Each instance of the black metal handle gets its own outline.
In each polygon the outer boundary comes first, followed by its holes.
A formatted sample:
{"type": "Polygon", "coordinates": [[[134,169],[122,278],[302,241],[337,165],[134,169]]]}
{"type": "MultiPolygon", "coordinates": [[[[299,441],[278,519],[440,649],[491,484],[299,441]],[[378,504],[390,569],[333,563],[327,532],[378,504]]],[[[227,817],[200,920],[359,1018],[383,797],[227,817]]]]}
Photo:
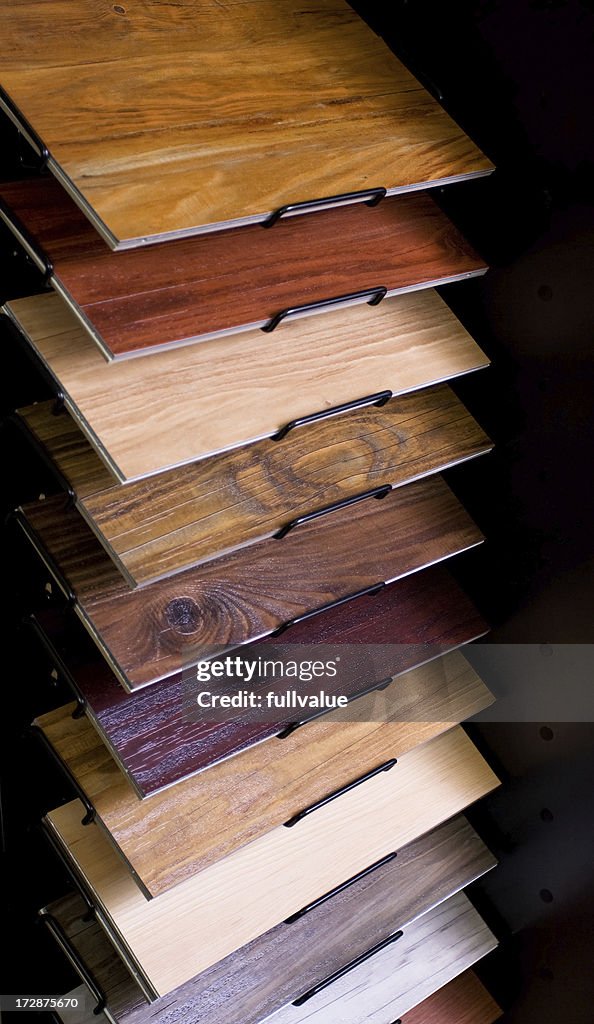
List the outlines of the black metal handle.
{"type": "Polygon", "coordinates": [[[50,156],[49,150],[41,138],[24,115],[21,113],[5,90],[0,86],[0,104],[9,118],[13,123],[19,132],[26,137],[32,147],[37,150],[40,158],[39,167],[39,171],[46,166],[50,156]]]}
{"type": "Polygon", "coordinates": [[[288,308],[276,314],[261,330],[266,333],[272,333],[286,318],[303,314],[309,314],[326,309],[330,309],[337,305],[349,302],[366,301],[368,305],[377,306],[387,296],[388,289],[383,286],[374,288],[302,305],[288,308]]]}
{"type": "Polygon", "coordinates": [[[66,492],[67,498],[67,509],[75,504],[76,496],[74,489],[49,454],[46,448],[29,427],[17,410],[8,416],[7,420],[20,434],[33,449],[38,457],[54,478],[60,489],[66,492]]]}
{"type": "Polygon", "coordinates": [[[282,634],[288,630],[319,614],[339,607],[353,600],[366,596],[372,596],[380,592],[386,586],[385,581],[371,586],[327,604],[296,617],[281,625],[270,634],[271,637],[276,637],[282,634]]]}
{"type": "Polygon", "coordinates": [[[296,518],[285,525],[273,535],[274,539],[282,539],[298,526],[303,525],[334,512],[341,510],[370,498],[374,498],[380,500],[387,496],[392,490],[392,486],[388,484],[370,490],[357,495],[332,504],[315,511],[296,518]]]}
{"type": "Polygon", "coordinates": [[[344,413],[371,406],[380,407],[386,404],[393,396],[393,391],[388,390],[374,394],[318,412],[291,421],[271,436],[271,440],[279,441],[285,438],[289,432],[298,427],[329,418],[344,413]]]}
{"type": "Polygon", "coordinates": [[[10,517],[18,524],[21,529],[65,596],[68,603],[72,605],[76,603],[76,596],[67,581],[54,559],[40,542],[35,533],[31,528],[21,509],[19,508],[10,513],[10,517]]]}
{"type": "MultiPolygon", "coordinates": [[[[275,739],[284,739],[288,737],[299,728],[321,717],[331,713],[331,709],[322,709],[305,719],[290,724],[284,728],[281,732],[276,735],[275,739]]],[[[380,682],[366,688],[349,697],[348,700],[349,705],[355,701],[373,692],[386,689],[393,681],[393,677],[388,677],[380,682]]]]}
{"type": "Polygon", "coordinates": [[[85,808],[86,812],[80,823],[85,826],[94,822],[96,815],[95,808],[82,788],[79,783],[63,760],[59,756],[43,730],[35,724],[32,724],[30,728],[31,732],[39,741],[53,760],[74,790],[78,798],[85,808]]]}
{"type": "Polygon", "coordinates": [[[309,990],[297,999],[293,1001],[292,1005],[297,1007],[302,1005],[314,996],[335,982],[402,937],[403,931],[398,931],[377,944],[369,950],[354,959],[349,963],[309,990]]]}
{"type": "Polygon", "coordinates": [[[100,1014],[105,1008],[107,1004],[107,999],[106,995],[76,950],[72,945],[68,936],[59,921],[44,908],[39,913],[40,919],[49,930],[60,947],[91,993],[96,1002],[96,1006],[92,1012],[96,1015],[100,1014]]]}
{"type": "Polygon", "coordinates": [[[38,245],[22,222],[1,197],[0,200],[0,215],[11,231],[14,237],[22,246],[28,254],[37,265],[43,276],[45,284],[49,283],[54,271],[53,263],[38,245]]]}
{"type": "Polygon", "coordinates": [[[397,852],[392,852],[371,865],[310,903],[286,919],[283,923],[288,924],[293,923],[305,915],[352,886],[363,879],[376,870],[395,859],[397,856],[397,852]]]}
{"type": "Polygon", "coordinates": [[[41,827],[44,835],[55,854],[74,885],[77,891],[87,908],[89,917],[95,917],[97,908],[95,904],[90,897],[85,884],[75,868],[67,858],[61,845],[56,838],[51,827],[45,819],[41,819],[41,827]]]}
{"type": "Polygon", "coordinates": [[[397,763],[397,759],[393,758],[362,776],[340,788],[313,804],[298,813],[284,823],[284,827],[288,828],[292,828],[306,817],[314,812],[380,774],[391,770],[397,763]]]}
{"type": "Polygon", "coordinates": [[[383,187],[373,188],[336,195],[329,197],[287,204],[280,207],[261,225],[265,228],[271,228],[283,218],[291,214],[301,214],[314,211],[321,208],[326,208],[360,202],[370,207],[378,205],[387,195],[387,189],[383,187]]]}
{"type": "Polygon", "coordinates": [[[72,674],[58,651],[38,621],[34,612],[24,619],[25,625],[32,629],[48,658],[71,691],[77,706],[71,717],[77,719],[83,716],[86,710],[86,700],[82,695],[72,674]]]}

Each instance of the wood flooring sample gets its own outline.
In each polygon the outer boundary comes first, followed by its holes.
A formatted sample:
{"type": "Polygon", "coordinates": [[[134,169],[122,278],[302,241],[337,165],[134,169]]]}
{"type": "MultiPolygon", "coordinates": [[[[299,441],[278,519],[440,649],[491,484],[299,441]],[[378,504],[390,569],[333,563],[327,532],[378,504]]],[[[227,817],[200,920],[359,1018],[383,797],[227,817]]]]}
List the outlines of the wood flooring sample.
{"type": "Polygon", "coordinates": [[[258,221],[285,205],[377,187],[396,191],[489,173],[492,164],[344,0],[323,0],[307,7],[288,0],[257,0],[222,5],[214,0],[195,0],[182,6],[165,3],[117,5],[82,0],[18,3],[1,0],[6,47],[2,82],[14,106],[16,123],[26,118],[49,151],[49,169],[72,193],[110,245],[140,245],[154,239],[211,230],[238,221],[258,221]]]}
{"type": "Polygon", "coordinates": [[[313,1024],[384,1024],[402,1015],[496,948],[497,940],[464,894],[459,893],[428,913],[403,931],[395,941],[299,1005],[289,1005],[267,1019],[267,1024],[300,1024],[307,1021],[313,1024]]]}
{"type": "Polygon", "coordinates": [[[363,410],[348,417],[323,421],[293,435],[288,446],[266,440],[126,486],[114,485],[96,454],[67,412],[56,416],[53,402],[44,402],[19,411],[20,417],[76,495],[76,505],[131,587],[145,584],[278,533],[297,519],[380,487],[402,485],[489,451],[493,444],[446,384],[395,397],[382,407],[363,410]]]}
{"type": "MultiPolygon", "coordinates": [[[[183,685],[179,674],[131,694],[126,694],[70,610],[48,609],[37,614],[32,623],[51,664],[84,704],[86,713],[140,797],[147,796],[264,740],[272,740],[291,721],[285,717],[278,724],[249,721],[240,710],[234,722],[191,722],[185,710],[183,685]]],[[[390,671],[395,675],[486,634],[488,628],[469,599],[443,567],[435,566],[397,581],[372,596],[359,597],[336,608],[316,615],[285,632],[284,642],[307,644],[392,644],[394,661],[390,671]]],[[[360,679],[361,690],[381,680],[365,676],[360,679]]]]}
{"type": "Polygon", "coordinates": [[[345,721],[333,712],[280,740],[260,744],[211,768],[206,774],[182,782],[143,802],[135,794],[87,718],[72,719],[72,705],[50,712],[35,721],[68,771],[95,808],[96,813],[149,895],[156,896],[268,831],[292,819],[306,809],[403,754],[491,705],[493,698],[461,653],[453,652],[398,677],[386,690],[360,698],[354,711],[357,721],[345,721]]]}
{"type": "Polygon", "coordinates": [[[76,800],[48,814],[46,821],[57,842],[61,844],[107,920],[155,996],[166,994],[361,871],[441,824],[493,789],[499,781],[459,726],[404,755],[394,770],[379,775],[301,820],[295,828],[277,828],[153,900],[146,901],[122,860],[96,824],[81,825],[84,807],[76,800]]]}
{"type": "MultiPolygon", "coordinates": [[[[20,239],[22,223],[36,245],[28,247],[42,270],[51,263],[49,281],[108,359],[153,352],[190,342],[212,340],[224,334],[272,325],[275,316],[287,310],[372,290],[367,300],[376,300],[378,289],[390,295],[484,274],[487,266],[433,200],[423,194],[388,200],[374,210],[359,204],[283,222],[272,232],[253,226],[198,239],[188,239],[114,257],[60,187],[49,179],[41,177],[0,185],[0,216],[20,239]]],[[[282,322],[272,336],[273,343],[283,331],[282,322]]]]}
{"type": "Polygon", "coordinates": [[[64,496],[56,496],[28,506],[19,514],[19,522],[66,593],[74,595],[77,613],[127,689],[147,685],[198,661],[206,653],[227,650],[268,635],[291,620],[385,582],[389,582],[480,544],[483,538],[475,524],[439,476],[392,491],[381,501],[365,501],[330,516],[321,524],[316,521],[305,524],[280,541],[269,539],[136,591],[130,591],[110,559],[76,510],[64,508],[64,496]]]}
{"type": "MultiPolygon", "coordinates": [[[[274,334],[235,335],[219,341],[108,366],[74,316],[55,295],[46,294],[13,301],[4,308],[40,358],[64,395],[66,405],[104,462],[120,481],[136,479],[271,435],[295,420],[388,390],[398,394],[487,366],[489,361],[436,292],[429,290],[384,301],[379,307],[361,306],[287,323],[274,334]]],[[[286,452],[297,435],[293,430],[278,445],[286,452]]],[[[297,432],[306,434],[312,427],[303,425],[297,432]]]]}
{"type": "Polygon", "coordinates": [[[211,1024],[255,1024],[391,935],[395,930],[409,924],[494,867],[495,859],[463,818],[456,818],[400,850],[395,858],[390,858],[334,895],[287,923],[283,922],[220,961],[168,995],[147,1006],[140,991],[123,968],[115,949],[97,922],[82,920],[87,910],[80,897],[72,895],[47,908],[60,922],[70,941],[105,992],[110,1013],[121,1024],[198,1024],[206,1019],[211,1024]]]}
{"type": "Polygon", "coordinates": [[[466,971],[403,1016],[402,1024],[492,1024],[500,1018],[502,1011],[476,976],[473,971],[466,971]]]}

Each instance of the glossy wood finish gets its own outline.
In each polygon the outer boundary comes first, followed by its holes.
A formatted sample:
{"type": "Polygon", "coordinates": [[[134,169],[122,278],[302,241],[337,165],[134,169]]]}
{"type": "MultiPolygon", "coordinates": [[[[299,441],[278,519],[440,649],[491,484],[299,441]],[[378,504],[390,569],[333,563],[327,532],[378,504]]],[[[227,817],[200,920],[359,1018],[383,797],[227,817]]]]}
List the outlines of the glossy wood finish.
{"type": "Polygon", "coordinates": [[[316,1024],[384,1024],[398,1018],[497,947],[497,941],[464,894],[459,893],[405,929],[398,940],[373,956],[300,1006],[288,1005],[269,1018],[269,1024],[301,1024],[306,1021],[316,1024]]]}
{"type": "Polygon", "coordinates": [[[443,987],[404,1016],[401,1024],[494,1024],[501,1015],[501,1009],[472,971],[467,971],[443,987]]]}
{"type": "MultiPolygon", "coordinates": [[[[125,693],[89,639],[81,648],[80,625],[66,613],[47,611],[36,616],[59,658],[50,656],[51,665],[60,666],[60,658],[86,705],[87,715],[140,796],[148,795],[234,755],[254,743],[275,737],[283,723],[248,722],[239,712],[236,721],[224,723],[190,722],[186,713],[180,676],[176,675],[130,695],[125,693]]],[[[394,644],[392,671],[395,675],[481,636],[488,628],[468,598],[443,567],[436,566],[398,581],[373,596],[361,597],[315,616],[286,632],[284,641],[305,644],[394,644]]],[[[361,678],[361,688],[380,680],[361,678]]]]}
{"type": "Polygon", "coordinates": [[[163,2],[121,6],[84,0],[22,1],[17,7],[3,0],[7,59],[3,66],[3,85],[50,151],[50,169],[68,186],[113,247],[119,243],[141,244],[159,236],[211,230],[237,220],[258,220],[285,204],[379,186],[401,190],[489,172],[493,167],[438,104],[343,0],[321,0],[307,7],[283,0],[219,4],[216,0],[195,0],[181,6],[163,2]]]}
{"type": "Polygon", "coordinates": [[[487,266],[429,196],[417,195],[387,200],[374,210],[360,204],[284,221],[268,232],[254,226],[199,239],[188,239],[113,257],[63,190],[50,180],[38,177],[0,186],[0,197],[34,241],[34,252],[43,254],[53,267],[50,282],[69,305],[108,359],[115,359],[265,325],[282,310],[382,287],[392,294],[482,274],[487,266]]]}
{"type": "Polygon", "coordinates": [[[195,662],[207,650],[224,650],[271,634],[285,622],[382,582],[391,581],[482,543],[481,533],[439,476],[391,492],[380,502],[372,499],[331,515],[322,525],[315,521],[304,525],[280,541],[272,538],[136,591],[131,592],[98,541],[75,510],[65,509],[63,495],[27,506],[21,522],[52,572],[53,562],[60,568],[55,578],[67,581],[66,591],[76,596],[76,611],[127,689],[150,684],[195,662]]]}
{"type": "MultiPolygon", "coordinates": [[[[389,389],[398,394],[489,365],[486,357],[437,294],[430,290],[384,301],[379,307],[361,306],[287,323],[272,336],[258,332],[107,367],[91,340],[57,296],[49,294],[14,301],[5,308],[64,393],[67,406],[102,459],[120,481],[138,478],[270,435],[297,418],[313,414],[389,389]]],[[[298,433],[305,435],[313,428],[305,425],[278,443],[281,451],[288,452],[298,433]]],[[[336,422],[351,418],[346,412],[336,422]]]]}
{"type": "Polygon", "coordinates": [[[491,450],[491,442],[446,384],[437,386],[395,398],[382,407],[363,410],[344,419],[324,420],[302,433],[297,430],[287,447],[273,441],[264,441],[124,487],[112,484],[95,452],[67,413],[56,415],[51,401],[20,410],[20,417],[77,495],[77,506],[130,585],[146,584],[272,535],[298,518],[384,485],[400,486],[491,450]]]}
{"type": "Polygon", "coordinates": [[[493,698],[461,653],[453,652],[398,677],[385,691],[360,698],[356,704],[356,721],[344,722],[344,714],[330,714],[284,738],[254,747],[211,768],[206,774],[179,783],[145,802],[138,799],[87,719],[72,719],[73,704],[42,716],[36,722],[69,772],[95,808],[98,816],[148,894],[157,896],[221,858],[285,822],[349,784],[491,705],[493,698]]]}
{"type": "Polygon", "coordinates": [[[123,978],[120,959],[98,923],[82,920],[87,908],[78,896],[69,896],[48,908],[63,926],[72,943],[106,993],[110,1012],[119,1024],[196,1024],[207,1019],[210,1024],[259,1024],[265,1017],[392,934],[398,928],[407,925],[495,866],[495,860],[463,818],[457,818],[401,849],[396,857],[289,924],[281,923],[197,976],[164,999],[146,1005],[139,989],[128,976],[123,978]]]}
{"type": "Polygon", "coordinates": [[[50,813],[46,820],[52,833],[68,854],[86,885],[91,889],[109,927],[115,930],[155,995],[166,994],[389,853],[406,845],[459,812],[495,787],[498,780],[459,726],[401,757],[396,771],[387,771],[315,812],[291,829],[281,827],[256,840],[154,900],[146,901],[117,853],[95,824],[82,826],[83,805],[77,800],[50,813]]]}

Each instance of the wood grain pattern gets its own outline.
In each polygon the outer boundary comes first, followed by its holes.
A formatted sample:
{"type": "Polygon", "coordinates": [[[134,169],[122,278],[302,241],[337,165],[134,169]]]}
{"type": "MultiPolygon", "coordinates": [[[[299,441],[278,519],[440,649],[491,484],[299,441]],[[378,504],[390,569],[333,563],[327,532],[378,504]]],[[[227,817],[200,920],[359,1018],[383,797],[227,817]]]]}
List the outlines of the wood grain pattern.
{"type": "Polygon", "coordinates": [[[281,923],[198,975],[166,997],[148,1005],[129,977],[125,989],[118,955],[98,923],[82,920],[87,908],[78,896],[70,896],[48,908],[60,921],[84,961],[107,993],[109,1010],[120,1024],[196,1024],[207,1019],[212,1024],[258,1024],[268,1015],[392,934],[494,867],[495,860],[463,818],[456,818],[400,850],[396,859],[382,865],[335,896],[289,924],[281,923]]]}
{"type": "Polygon", "coordinates": [[[21,0],[16,11],[9,0],[3,0],[1,7],[8,59],[3,66],[3,86],[51,151],[50,168],[68,185],[111,243],[138,244],[175,233],[214,229],[236,220],[259,220],[284,204],[379,186],[400,190],[490,172],[492,165],[437,103],[343,0],[322,0],[306,7],[285,0],[218,4],[213,0],[198,0],[182,5],[161,2],[120,7],[80,0],[68,4],[21,0]]]}
{"type": "Polygon", "coordinates": [[[258,745],[209,769],[204,775],[186,780],[143,802],[135,794],[90,723],[84,718],[72,719],[73,704],[41,716],[36,723],[94,807],[97,815],[149,894],[157,896],[350,783],[486,708],[494,699],[460,652],[453,652],[398,677],[382,694],[371,694],[357,700],[357,721],[344,721],[344,715],[332,713],[281,740],[258,745]]]}
{"type": "Polygon", "coordinates": [[[494,788],[498,780],[460,727],[456,728],[402,756],[396,772],[385,772],[307,817],[295,829],[277,828],[153,900],[146,901],[117,853],[95,824],[82,826],[83,806],[76,800],[50,813],[46,819],[56,838],[61,843],[131,957],[158,996],[166,994],[363,869],[436,827],[494,788]]]}
{"type": "Polygon", "coordinates": [[[381,502],[367,501],[333,514],[322,523],[307,523],[280,541],[269,539],[131,593],[105,551],[75,510],[65,509],[61,495],[28,506],[23,512],[25,524],[39,550],[48,552],[76,597],[76,610],[127,689],[150,684],[195,662],[207,651],[228,649],[268,635],[287,621],[382,582],[389,582],[481,543],[481,533],[439,476],[392,491],[381,502]]]}
{"type": "Polygon", "coordinates": [[[487,266],[429,196],[416,195],[387,200],[374,210],[360,204],[288,220],[265,232],[257,225],[198,239],[184,240],[121,255],[114,259],[78,209],[52,179],[33,178],[0,186],[0,197],[54,267],[49,281],[75,312],[107,359],[117,359],[265,325],[280,311],[384,286],[392,294],[482,274],[487,266]]]}
{"type": "MultiPolygon", "coordinates": [[[[181,676],[176,675],[129,695],[125,693],[89,638],[81,646],[80,625],[69,612],[47,611],[36,615],[39,624],[71,674],[86,704],[86,714],[141,797],[152,794],[249,747],[252,743],[272,738],[283,724],[247,722],[239,712],[236,721],[223,723],[189,721],[185,709],[181,676]]],[[[359,598],[307,620],[285,633],[285,641],[306,644],[392,644],[394,660],[391,670],[395,675],[483,635],[488,629],[471,602],[443,567],[437,566],[398,581],[374,595],[359,598]]],[[[366,685],[378,680],[365,678],[360,681],[366,685]]]]}
{"type": "Polygon", "coordinates": [[[472,971],[467,971],[446,985],[405,1015],[401,1024],[493,1024],[501,1015],[501,1009],[472,971]]]}
{"type": "MultiPolygon", "coordinates": [[[[65,394],[66,404],[97,451],[119,480],[135,479],[270,435],[292,421],[388,389],[401,393],[486,366],[489,361],[438,295],[431,290],[388,300],[374,308],[366,305],[291,322],[274,334],[236,335],[220,341],[108,366],[77,321],[56,295],[49,294],[13,301],[5,308],[65,394]]],[[[286,452],[298,436],[294,432],[278,445],[286,452]]],[[[297,433],[307,433],[313,427],[304,425],[297,433]]]]}
{"type": "Polygon", "coordinates": [[[366,961],[300,1006],[288,1005],[269,1018],[269,1024],[302,1024],[307,1021],[313,1024],[381,1024],[398,1018],[497,947],[497,941],[464,894],[459,893],[405,929],[400,939],[366,961]]]}
{"type": "Polygon", "coordinates": [[[77,494],[77,507],[130,585],[146,584],[272,535],[295,519],[380,486],[400,486],[491,450],[492,443],[446,384],[394,398],[383,407],[363,410],[347,418],[322,421],[301,434],[298,430],[287,447],[266,440],[123,487],[113,484],[95,453],[67,412],[56,417],[51,401],[20,410],[20,417],[77,494]]]}

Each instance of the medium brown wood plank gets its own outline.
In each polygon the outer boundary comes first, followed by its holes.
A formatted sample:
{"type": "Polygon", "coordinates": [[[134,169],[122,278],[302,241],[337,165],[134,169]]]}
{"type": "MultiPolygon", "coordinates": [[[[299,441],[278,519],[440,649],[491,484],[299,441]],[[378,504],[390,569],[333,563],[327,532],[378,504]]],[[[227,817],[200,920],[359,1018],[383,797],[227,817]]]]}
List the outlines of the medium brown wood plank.
{"type": "MultiPolygon", "coordinates": [[[[177,351],[107,366],[83,329],[55,295],[48,294],[14,301],[5,308],[65,394],[66,404],[102,459],[121,481],[141,477],[270,435],[295,420],[389,389],[398,394],[488,365],[488,360],[438,295],[431,290],[384,301],[377,309],[366,305],[288,323],[274,335],[239,335],[177,351]]],[[[276,443],[286,452],[298,434],[313,429],[309,424],[276,443]]]]}
{"type": "Polygon", "coordinates": [[[82,826],[83,806],[78,800],[51,812],[45,820],[93,895],[108,926],[115,931],[156,995],[166,994],[373,863],[414,840],[456,814],[495,787],[498,780],[461,729],[457,727],[403,756],[394,772],[383,773],[305,818],[293,829],[275,829],[155,899],[146,901],[119,856],[95,824],[82,826]]]}
{"type": "Polygon", "coordinates": [[[472,971],[467,971],[446,985],[405,1015],[401,1024],[493,1024],[501,1015],[502,1011],[483,985],[472,971]]]}
{"type": "Polygon", "coordinates": [[[20,514],[20,522],[50,568],[76,598],[75,609],[124,685],[131,689],[156,681],[200,659],[208,651],[228,649],[269,635],[290,620],[384,582],[388,582],[482,543],[482,534],[439,476],[390,492],[381,502],[370,500],[333,514],[322,523],[309,522],[279,541],[270,539],[131,592],[104,550],[76,511],[65,508],[61,495],[27,506],[20,514]]]}
{"type": "MultiPolygon", "coordinates": [[[[191,980],[165,998],[146,1005],[139,990],[130,980],[123,992],[121,963],[116,951],[97,923],[83,920],[87,907],[78,896],[69,896],[47,909],[58,918],[79,954],[107,993],[109,1011],[122,1024],[182,1024],[195,1024],[208,1018],[210,1024],[257,1024],[270,1014],[400,928],[411,923],[452,894],[493,868],[495,860],[463,818],[456,818],[400,850],[397,856],[288,925],[281,923],[191,980]]],[[[470,991],[476,1003],[475,986],[470,991]]],[[[488,1019],[475,1024],[493,1024],[488,1019]]]]}
{"type": "Polygon", "coordinates": [[[92,804],[105,828],[151,896],[157,896],[216,861],[286,821],[350,783],[491,705],[493,697],[461,654],[455,651],[398,677],[384,692],[359,698],[353,711],[356,721],[344,720],[350,716],[332,713],[281,740],[258,745],[209,769],[206,774],[181,782],[143,803],[135,794],[90,723],[84,718],[72,719],[73,704],[38,718],[36,724],[92,804]]]}
{"type": "MultiPolygon", "coordinates": [[[[53,268],[49,281],[74,311],[108,360],[161,350],[173,345],[215,338],[222,334],[263,326],[284,310],[382,287],[392,294],[484,274],[488,267],[429,196],[415,195],[389,200],[373,210],[359,204],[283,222],[269,232],[255,226],[122,254],[115,259],[102,244],[85,218],[55,182],[41,177],[0,185],[0,196],[10,215],[1,214],[10,227],[13,213],[33,241],[35,252],[42,252],[53,268]]],[[[282,323],[272,336],[272,344],[283,331],[282,323]]]]}
{"type": "Polygon", "coordinates": [[[215,0],[197,0],[181,5],[163,2],[99,8],[88,0],[1,3],[6,42],[2,85],[51,151],[50,168],[71,190],[110,243],[142,244],[159,236],[213,229],[238,220],[259,220],[288,202],[310,200],[378,186],[396,191],[490,172],[493,166],[386,46],[343,0],[321,0],[307,7],[285,0],[218,4],[215,0]]]}
{"type": "MultiPolygon", "coordinates": [[[[125,693],[89,638],[81,647],[81,627],[71,614],[47,610],[36,615],[36,627],[52,664],[82,697],[89,718],[140,796],[147,796],[266,739],[272,740],[289,720],[277,723],[247,721],[241,712],[231,722],[189,721],[180,674],[130,694],[125,693]]],[[[390,671],[394,676],[486,634],[488,628],[468,598],[442,566],[436,566],[389,585],[373,596],[361,597],[313,617],[287,631],[283,641],[301,644],[391,644],[392,657],[390,671]]],[[[360,678],[360,690],[380,679],[366,676],[360,678]]]]}
{"type": "Polygon", "coordinates": [[[446,384],[392,399],[384,406],[311,425],[310,430],[296,433],[287,447],[267,440],[123,487],[113,484],[97,456],[68,414],[56,416],[51,401],[20,410],[20,417],[77,494],[77,507],[130,585],[145,584],[273,535],[295,519],[379,487],[402,485],[489,451],[492,443],[446,384]]]}

